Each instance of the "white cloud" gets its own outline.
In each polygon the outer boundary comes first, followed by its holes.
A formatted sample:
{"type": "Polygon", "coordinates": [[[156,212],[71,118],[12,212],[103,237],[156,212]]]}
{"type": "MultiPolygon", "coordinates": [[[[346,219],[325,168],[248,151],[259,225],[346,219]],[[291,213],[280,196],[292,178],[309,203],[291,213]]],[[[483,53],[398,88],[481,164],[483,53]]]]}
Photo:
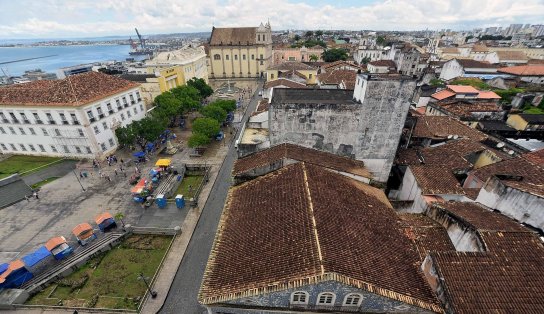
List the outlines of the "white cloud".
{"type": "Polygon", "coordinates": [[[190,1],[168,0],[22,0],[18,2],[0,3],[0,12],[4,13],[4,20],[0,28],[0,37],[10,38],[21,37],[76,37],[101,35],[132,34],[134,26],[146,33],[210,31],[212,26],[252,26],[269,19],[274,29],[296,28],[301,29],[368,29],[387,30],[436,29],[442,28],[469,29],[474,27],[513,23],[539,23],[544,15],[544,2],[540,0],[482,0],[478,1],[468,0],[388,0],[366,5],[348,6],[332,1],[328,5],[316,6],[309,0],[262,0],[258,1],[242,0],[208,0],[190,1]]]}

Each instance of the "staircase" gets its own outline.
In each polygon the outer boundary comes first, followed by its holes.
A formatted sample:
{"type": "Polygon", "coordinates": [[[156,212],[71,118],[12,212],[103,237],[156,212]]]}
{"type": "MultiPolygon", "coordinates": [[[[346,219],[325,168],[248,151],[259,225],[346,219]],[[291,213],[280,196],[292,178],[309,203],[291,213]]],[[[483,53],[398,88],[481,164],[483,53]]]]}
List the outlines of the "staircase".
{"type": "Polygon", "coordinates": [[[125,233],[113,231],[105,234],[84,246],[80,246],[75,249],[74,253],[51,268],[44,272],[37,275],[33,278],[23,284],[20,288],[25,290],[30,294],[41,286],[53,280],[62,278],[61,274],[68,269],[86,260],[87,257],[100,251],[105,247],[109,245],[125,235],[125,233]]]}
{"type": "Polygon", "coordinates": [[[25,196],[32,196],[32,189],[23,181],[19,175],[16,174],[11,176],[4,179],[0,180],[0,208],[6,207],[15,203],[25,198],[25,196]]]}

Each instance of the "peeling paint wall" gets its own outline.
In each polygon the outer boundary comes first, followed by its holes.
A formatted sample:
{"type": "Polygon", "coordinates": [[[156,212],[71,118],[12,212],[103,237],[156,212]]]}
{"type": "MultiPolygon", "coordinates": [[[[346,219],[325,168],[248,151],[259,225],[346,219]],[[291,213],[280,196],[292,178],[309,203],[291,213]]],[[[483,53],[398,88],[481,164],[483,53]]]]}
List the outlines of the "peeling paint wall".
{"type": "Polygon", "coordinates": [[[447,231],[451,241],[455,247],[457,251],[470,252],[478,252],[485,251],[485,247],[476,230],[461,221],[460,221],[449,215],[446,211],[434,206],[428,208],[426,215],[442,225],[447,231]]]}
{"type": "Polygon", "coordinates": [[[287,142],[338,154],[364,161],[365,165],[374,176],[376,181],[383,182],[387,181],[410,104],[409,100],[415,88],[415,80],[399,79],[392,80],[380,79],[370,79],[365,75],[359,75],[353,96],[361,103],[345,104],[308,103],[304,104],[293,103],[271,104],[269,121],[271,145],[287,142]]]}
{"type": "Polygon", "coordinates": [[[242,298],[228,302],[223,305],[210,305],[211,313],[229,313],[233,314],[250,313],[277,313],[280,309],[284,313],[298,313],[297,309],[320,310],[331,310],[338,313],[343,307],[348,312],[369,313],[432,313],[424,309],[378,295],[353,287],[345,285],[335,281],[328,281],[317,284],[304,286],[298,288],[264,294],[252,297],[242,298]],[[309,293],[309,299],[308,306],[301,305],[295,306],[290,306],[290,299],[291,293],[296,291],[303,291],[309,293]],[[332,292],[336,294],[334,305],[328,306],[316,307],[317,299],[320,292],[332,292]],[[357,293],[363,296],[361,305],[358,307],[350,306],[342,307],[346,295],[351,293],[357,293]],[[233,306],[242,306],[246,308],[239,308],[229,307],[227,303],[233,306]],[[267,308],[270,310],[265,310],[261,308],[267,308]]]}

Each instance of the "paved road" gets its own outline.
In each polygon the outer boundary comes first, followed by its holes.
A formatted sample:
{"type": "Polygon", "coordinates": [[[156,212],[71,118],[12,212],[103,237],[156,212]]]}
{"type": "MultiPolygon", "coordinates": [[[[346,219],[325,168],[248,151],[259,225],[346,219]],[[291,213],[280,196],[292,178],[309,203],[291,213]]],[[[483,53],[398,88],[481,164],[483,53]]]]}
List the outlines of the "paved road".
{"type": "MultiPolygon", "coordinates": [[[[208,258],[213,242],[226,197],[231,181],[231,173],[236,156],[235,146],[231,144],[230,148],[218,175],[194,232],[184,257],[175,277],[166,300],[160,312],[161,313],[181,313],[186,314],[204,313],[205,309],[198,304],[197,299],[197,295],[208,258]]],[[[259,97],[254,96],[244,116],[243,122],[255,110],[259,97]]],[[[262,84],[259,84],[259,88],[262,88],[262,84]]]]}

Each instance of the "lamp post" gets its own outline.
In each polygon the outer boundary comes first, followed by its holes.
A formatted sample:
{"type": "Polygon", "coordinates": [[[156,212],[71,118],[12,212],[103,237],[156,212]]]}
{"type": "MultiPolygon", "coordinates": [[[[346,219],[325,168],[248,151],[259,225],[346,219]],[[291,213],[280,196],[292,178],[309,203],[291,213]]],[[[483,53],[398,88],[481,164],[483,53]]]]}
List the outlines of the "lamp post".
{"type": "Polygon", "coordinates": [[[75,169],[73,169],[73,172],[75,176],[83,191],[85,192],[85,189],[82,184],[80,180],[75,171],[75,169]]]}
{"type": "Polygon", "coordinates": [[[157,294],[157,292],[152,290],[151,289],[147,281],[145,276],[144,276],[142,272],[141,271],[137,279],[140,280],[141,280],[145,283],[147,290],[150,294],[152,298],[156,298],[157,294]]]}

